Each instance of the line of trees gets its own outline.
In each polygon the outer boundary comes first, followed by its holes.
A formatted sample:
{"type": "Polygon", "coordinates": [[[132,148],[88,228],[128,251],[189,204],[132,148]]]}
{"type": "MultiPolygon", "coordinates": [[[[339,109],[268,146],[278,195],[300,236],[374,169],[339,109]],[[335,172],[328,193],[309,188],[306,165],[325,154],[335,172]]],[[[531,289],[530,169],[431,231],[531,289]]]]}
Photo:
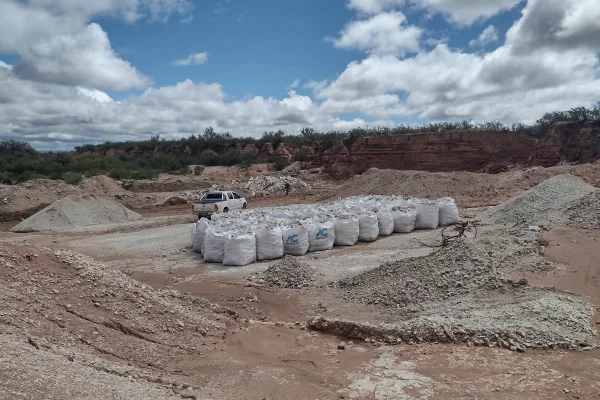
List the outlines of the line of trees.
{"type": "Polygon", "coordinates": [[[580,122],[600,120],[600,102],[591,108],[579,107],[570,110],[547,113],[533,125],[515,124],[509,126],[495,120],[483,123],[475,123],[471,121],[432,123],[420,126],[401,125],[396,127],[357,128],[347,131],[317,132],[311,128],[303,128],[297,135],[289,135],[280,130],[275,132],[265,132],[261,138],[242,137],[235,138],[229,133],[219,133],[208,127],[202,134],[174,140],[166,140],[157,135],[143,141],[107,142],[97,145],[87,145],[76,147],[74,152],[38,152],[25,142],[10,140],[0,140],[0,183],[12,184],[38,178],[62,179],[70,183],[77,183],[85,176],[106,174],[116,179],[143,179],[154,178],[160,173],[187,173],[189,165],[195,164],[209,166],[221,165],[228,166],[238,165],[246,167],[257,161],[273,161],[279,170],[287,165],[286,160],[275,156],[265,160],[258,160],[253,155],[241,153],[239,149],[253,143],[260,149],[266,142],[275,146],[284,143],[294,150],[309,145],[319,152],[329,149],[339,140],[351,145],[359,136],[387,136],[434,132],[471,131],[517,131],[537,137],[545,135],[551,125],[557,122],[580,122]],[[109,150],[117,150],[117,156],[102,156],[109,150]],[[160,155],[153,155],[157,148],[163,149],[160,155]],[[187,146],[192,152],[183,152],[187,146]]]}

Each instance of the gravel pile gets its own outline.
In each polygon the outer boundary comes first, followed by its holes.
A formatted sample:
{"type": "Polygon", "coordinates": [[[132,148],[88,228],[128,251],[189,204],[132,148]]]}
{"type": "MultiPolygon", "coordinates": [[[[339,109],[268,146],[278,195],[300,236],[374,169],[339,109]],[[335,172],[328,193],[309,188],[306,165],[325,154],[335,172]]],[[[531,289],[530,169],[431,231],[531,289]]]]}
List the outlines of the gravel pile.
{"type": "Polygon", "coordinates": [[[317,276],[315,270],[309,265],[292,256],[286,256],[269,267],[268,269],[261,273],[253,275],[249,278],[250,282],[260,285],[266,285],[284,288],[291,288],[295,289],[313,286],[317,276]]]}
{"type": "Polygon", "coordinates": [[[50,205],[22,222],[12,229],[13,232],[31,232],[56,231],[92,225],[129,221],[141,219],[142,216],[128,209],[118,202],[107,197],[92,195],[85,195],[81,196],[71,196],[65,197],[56,201],[50,205]]]}
{"type": "Polygon", "coordinates": [[[559,175],[548,179],[529,190],[499,205],[485,211],[480,216],[483,220],[508,225],[525,225],[540,224],[548,226],[560,224],[564,219],[559,210],[593,192],[595,188],[577,177],[569,175],[559,175]]]}
{"type": "Polygon", "coordinates": [[[596,190],[577,200],[568,206],[565,213],[568,221],[567,225],[574,228],[591,229],[600,229],[600,190],[596,190]]]}
{"type": "Polygon", "coordinates": [[[554,265],[543,258],[543,243],[539,240],[540,227],[533,226],[524,228],[483,228],[476,241],[467,240],[456,242],[427,256],[386,263],[375,269],[334,283],[332,287],[340,289],[347,300],[379,307],[396,323],[388,326],[378,326],[337,320],[317,319],[313,321],[314,328],[357,337],[363,336],[391,342],[447,341],[477,345],[500,346],[515,350],[524,350],[528,348],[575,348],[589,345],[588,339],[594,334],[590,321],[593,307],[573,296],[548,289],[529,286],[526,279],[513,280],[506,277],[509,272],[534,272],[553,269],[554,265]]]}
{"type": "Polygon", "coordinates": [[[345,290],[347,299],[363,303],[397,308],[410,307],[416,311],[423,303],[433,301],[445,301],[451,298],[468,294],[497,292],[513,290],[513,283],[504,278],[498,269],[499,264],[490,257],[480,257],[475,250],[474,246],[466,242],[459,242],[424,257],[415,257],[396,262],[386,263],[377,268],[332,284],[345,290]]]}

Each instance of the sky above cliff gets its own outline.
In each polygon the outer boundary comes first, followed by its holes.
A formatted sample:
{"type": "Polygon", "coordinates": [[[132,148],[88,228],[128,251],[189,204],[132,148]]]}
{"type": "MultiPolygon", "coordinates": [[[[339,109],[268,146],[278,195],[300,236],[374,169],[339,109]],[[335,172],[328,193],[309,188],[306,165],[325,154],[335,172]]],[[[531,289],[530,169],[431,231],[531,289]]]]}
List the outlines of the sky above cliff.
{"type": "Polygon", "coordinates": [[[83,143],[145,139],[156,134],[168,138],[200,133],[208,126],[240,136],[259,136],[265,131],[282,130],[293,135],[306,125],[320,131],[403,124],[413,125],[432,121],[472,119],[476,121],[533,122],[545,112],[600,102],[600,8],[597,0],[305,0],[301,2],[266,0],[0,0],[0,138],[26,140],[41,150],[69,149],[83,143]]]}

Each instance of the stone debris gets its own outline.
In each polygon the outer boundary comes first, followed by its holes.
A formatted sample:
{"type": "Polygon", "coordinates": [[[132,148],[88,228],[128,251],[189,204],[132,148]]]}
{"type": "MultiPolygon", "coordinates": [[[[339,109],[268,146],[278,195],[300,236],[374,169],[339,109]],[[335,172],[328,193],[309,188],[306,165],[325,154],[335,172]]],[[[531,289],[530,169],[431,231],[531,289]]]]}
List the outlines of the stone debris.
{"type": "Polygon", "coordinates": [[[574,228],[589,229],[600,229],[600,190],[595,190],[572,203],[566,210],[567,225],[574,228]]]}
{"type": "Polygon", "coordinates": [[[516,228],[484,228],[476,241],[462,240],[435,251],[427,256],[410,258],[395,262],[388,262],[373,270],[330,284],[332,288],[340,290],[347,300],[375,306],[393,313],[393,323],[378,333],[370,333],[369,329],[381,329],[346,321],[314,322],[315,329],[322,329],[341,334],[340,329],[348,330],[350,337],[360,331],[359,338],[372,336],[387,342],[449,341],[479,345],[499,346],[519,352],[527,348],[577,348],[595,333],[590,324],[593,307],[577,298],[554,290],[529,286],[526,279],[513,280],[506,277],[507,272],[536,272],[549,270],[555,267],[543,257],[543,247],[540,243],[539,232],[516,228]],[[522,332],[521,339],[511,336],[515,332],[522,332]]]}
{"type": "Polygon", "coordinates": [[[251,275],[248,280],[253,284],[274,286],[284,288],[291,288],[296,289],[313,286],[317,278],[317,275],[313,267],[301,261],[297,258],[292,256],[287,256],[271,265],[267,270],[260,273],[251,275]]]}
{"type": "Polygon", "coordinates": [[[308,184],[301,179],[287,175],[278,176],[272,175],[263,175],[249,179],[245,186],[245,189],[256,192],[264,191],[271,192],[283,192],[285,189],[285,183],[290,183],[292,190],[309,190],[312,188],[308,184]]]}

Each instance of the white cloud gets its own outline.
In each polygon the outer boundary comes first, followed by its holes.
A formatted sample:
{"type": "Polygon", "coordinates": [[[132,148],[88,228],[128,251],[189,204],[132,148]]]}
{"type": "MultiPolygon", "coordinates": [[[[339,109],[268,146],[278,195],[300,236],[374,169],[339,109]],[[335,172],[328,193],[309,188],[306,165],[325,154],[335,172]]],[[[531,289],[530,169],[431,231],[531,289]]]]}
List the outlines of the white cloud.
{"type": "Polygon", "coordinates": [[[14,68],[15,73],[19,78],[67,85],[79,85],[111,90],[124,90],[132,88],[139,88],[145,86],[151,81],[139,72],[129,63],[117,57],[111,48],[109,40],[107,35],[98,24],[92,23],[85,28],[81,33],[74,35],[58,35],[50,37],[46,40],[39,40],[22,52],[22,57],[14,68]]]}
{"type": "Polygon", "coordinates": [[[529,0],[522,12],[523,16],[507,33],[507,42],[515,52],[529,53],[532,49],[545,48],[553,49],[557,51],[577,48],[600,51],[600,9],[596,0],[529,0]]]}
{"type": "Polygon", "coordinates": [[[371,14],[377,14],[386,11],[395,10],[405,7],[413,7],[427,10],[432,14],[442,14],[449,20],[456,23],[469,25],[479,20],[485,20],[495,15],[508,11],[524,0],[348,0],[348,7],[362,13],[371,14]]]}
{"type": "Polygon", "coordinates": [[[484,47],[491,43],[498,41],[498,33],[494,25],[490,25],[482,31],[478,38],[470,41],[469,44],[470,47],[484,47]]]}
{"type": "Polygon", "coordinates": [[[348,0],[348,7],[362,13],[372,14],[376,14],[381,12],[390,10],[398,7],[404,4],[406,0],[348,0]]]}
{"type": "Polygon", "coordinates": [[[297,88],[299,86],[300,82],[300,80],[298,79],[294,80],[288,87],[288,88],[293,89],[297,88]]]}
{"type": "Polygon", "coordinates": [[[449,20],[456,23],[469,25],[479,20],[486,20],[491,17],[507,11],[511,9],[524,0],[412,0],[412,2],[419,7],[427,9],[430,13],[441,13],[449,20]]]}
{"type": "Polygon", "coordinates": [[[201,65],[207,62],[208,58],[208,54],[207,52],[203,52],[201,53],[197,53],[189,55],[187,58],[179,60],[174,61],[172,65],[179,66],[201,65]]]}
{"type": "Polygon", "coordinates": [[[378,14],[368,19],[355,21],[351,22],[344,27],[340,33],[340,37],[336,39],[331,39],[335,47],[343,49],[356,49],[370,53],[377,54],[391,54],[403,56],[408,52],[417,52],[419,49],[419,40],[423,30],[414,26],[406,26],[406,17],[401,12],[388,12],[378,14]]]}

